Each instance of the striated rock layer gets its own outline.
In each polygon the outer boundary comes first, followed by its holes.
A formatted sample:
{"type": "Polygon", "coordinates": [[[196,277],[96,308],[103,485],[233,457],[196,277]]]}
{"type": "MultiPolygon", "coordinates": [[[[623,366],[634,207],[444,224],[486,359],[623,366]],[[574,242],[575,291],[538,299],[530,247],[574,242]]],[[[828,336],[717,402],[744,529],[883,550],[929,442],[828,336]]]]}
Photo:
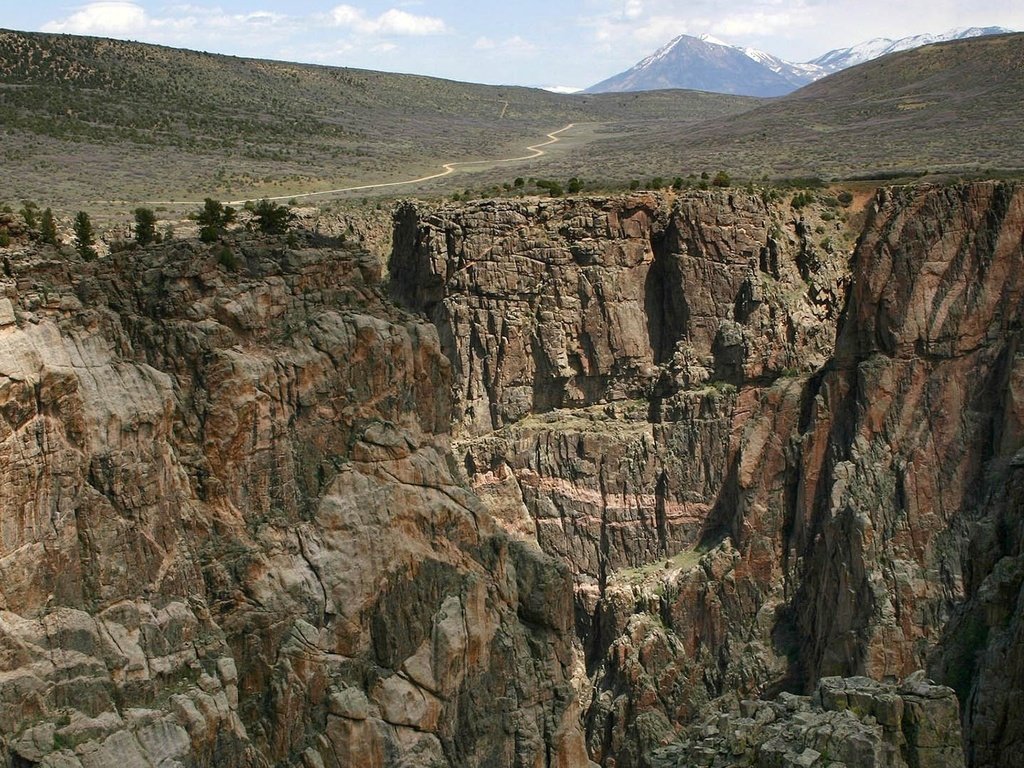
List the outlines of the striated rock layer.
{"type": "Polygon", "coordinates": [[[379,294],[380,263],[342,248],[292,251],[242,240],[236,262],[188,242],[85,265],[14,256],[6,261],[0,352],[0,764],[11,766],[402,766],[453,765],[577,766],[586,764],[574,689],[568,568],[497,530],[480,502],[453,474],[448,448],[451,372],[433,328],[391,307],[379,294]]]}
{"type": "Polygon", "coordinates": [[[871,203],[854,249],[845,210],[826,202],[794,210],[786,200],[735,191],[398,207],[386,280],[381,262],[344,242],[349,226],[300,235],[297,246],[237,234],[215,248],[182,241],[84,264],[28,245],[6,250],[0,286],[0,766],[398,766],[635,767],[741,759],[752,765],[856,765],[960,765],[960,744],[971,766],[1011,765],[1024,739],[1019,713],[1024,692],[1024,352],[1024,187],[985,183],[885,190],[871,203]]]}
{"type": "Polygon", "coordinates": [[[647,765],[650,752],[715,699],[811,689],[823,675],[858,675],[895,680],[923,667],[956,689],[964,709],[968,758],[974,765],[999,765],[1024,735],[1016,718],[1024,685],[1017,600],[1021,599],[1021,351],[1024,188],[994,184],[882,191],[872,205],[851,262],[825,233],[835,217],[733,192],[534,203],[503,203],[398,212],[391,275],[395,296],[431,317],[454,368],[457,449],[471,481],[507,529],[569,564],[575,576],[577,629],[591,687],[585,693],[588,748],[593,759],[619,767],[647,765]]]}

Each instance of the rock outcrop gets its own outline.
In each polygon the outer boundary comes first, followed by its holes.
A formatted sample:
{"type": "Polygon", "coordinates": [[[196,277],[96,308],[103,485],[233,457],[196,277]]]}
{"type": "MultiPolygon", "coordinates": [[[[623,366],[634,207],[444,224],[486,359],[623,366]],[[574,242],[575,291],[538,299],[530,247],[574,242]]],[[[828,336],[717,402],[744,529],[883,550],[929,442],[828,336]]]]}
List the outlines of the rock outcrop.
{"type": "MultiPolygon", "coordinates": [[[[499,201],[421,212],[412,204],[398,210],[390,270],[394,292],[402,302],[426,312],[438,326],[447,355],[454,363],[456,384],[455,423],[461,435],[485,435],[533,413],[646,396],[664,373],[693,388],[710,380],[726,383],[774,379],[783,372],[810,371],[826,362],[848,270],[827,235],[817,245],[809,241],[810,226],[801,214],[751,195],[726,193],[695,194],[670,201],[652,194],[564,201],[499,201]]],[[[843,229],[837,221],[828,223],[833,234],[843,229]]]]}
{"type": "Polygon", "coordinates": [[[20,241],[5,250],[0,289],[0,766],[103,766],[472,766],[644,768],[682,764],[951,766],[1012,765],[1024,735],[1018,715],[1024,683],[1024,186],[981,183],[881,190],[855,233],[842,208],[824,201],[795,210],[786,200],[736,191],[398,207],[390,238],[368,217],[364,245],[394,248],[388,265],[353,244],[362,228],[324,218],[288,242],[238,234],[213,247],[182,240],[84,263],[20,241]]]}
{"type": "Polygon", "coordinates": [[[1020,592],[1019,389],[1024,191],[1011,184],[884,190],[872,204],[851,261],[835,247],[839,235],[818,239],[835,217],[821,208],[798,215],[786,205],[736,193],[504,204],[399,212],[391,277],[395,296],[432,318],[455,373],[457,450],[475,487],[508,529],[569,564],[575,576],[577,628],[592,687],[586,721],[591,756],[616,767],[645,765],[653,748],[718,698],[810,690],[824,675],[900,677],[922,667],[956,688],[965,706],[968,754],[974,765],[996,765],[1020,734],[1009,715],[1022,687],[1014,605],[1020,592]],[[1015,674],[981,691],[982,660],[1010,660],[1015,674]]]}
{"type": "Polygon", "coordinates": [[[571,589],[568,568],[496,529],[481,502],[453,476],[448,448],[451,372],[433,328],[389,306],[379,291],[381,262],[343,248],[293,250],[242,238],[231,253],[181,242],[83,265],[14,254],[7,262],[0,332],[0,763],[19,766],[184,765],[261,766],[586,765],[573,678],[571,589]]]}
{"type": "Polygon", "coordinates": [[[950,768],[964,765],[957,700],[953,689],[933,684],[919,671],[899,685],[881,684],[868,678],[822,678],[813,697],[782,693],[774,700],[742,701],[738,712],[715,713],[689,729],[683,742],[656,751],[652,761],[655,768],[689,768],[693,766],[771,768],[811,768],[830,765],[863,768],[950,768]]]}

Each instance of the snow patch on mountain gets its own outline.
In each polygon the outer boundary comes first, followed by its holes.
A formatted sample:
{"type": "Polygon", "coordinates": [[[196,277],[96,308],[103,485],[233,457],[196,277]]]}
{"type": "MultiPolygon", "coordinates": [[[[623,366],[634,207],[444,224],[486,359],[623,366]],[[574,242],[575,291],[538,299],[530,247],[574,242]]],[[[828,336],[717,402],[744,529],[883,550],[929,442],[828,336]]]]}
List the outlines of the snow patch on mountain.
{"type": "Polygon", "coordinates": [[[829,74],[891,53],[908,50],[930,44],[959,40],[988,35],[1012,33],[1014,31],[1003,27],[969,27],[953,29],[939,34],[921,34],[897,39],[883,38],[872,39],[847,48],[834,49],[812,60],[807,63],[823,68],[829,74]]]}
{"type": "Polygon", "coordinates": [[[628,70],[588,88],[588,92],[649,90],[663,88],[686,88],[747,95],[766,96],[782,95],[837,71],[892,53],[931,44],[987,35],[1010,33],[1014,31],[1001,27],[970,27],[954,29],[940,34],[922,34],[897,39],[877,38],[845,48],[835,49],[807,62],[791,62],[755,48],[732,45],[710,34],[698,36],[680,35],[628,70]]]}

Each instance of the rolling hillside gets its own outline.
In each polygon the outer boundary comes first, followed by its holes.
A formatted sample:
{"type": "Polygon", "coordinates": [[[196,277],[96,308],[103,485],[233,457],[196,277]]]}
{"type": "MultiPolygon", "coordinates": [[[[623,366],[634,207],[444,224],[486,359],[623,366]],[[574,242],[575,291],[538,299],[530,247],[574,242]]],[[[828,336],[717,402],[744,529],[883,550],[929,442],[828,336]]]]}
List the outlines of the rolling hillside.
{"type": "Polygon", "coordinates": [[[0,31],[0,188],[8,200],[30,198],[60,205],[77,205],[84,201],[253,197],[409,178],[437,170],[442,162],[523,155],[523,147],[572,122],[581,124],[581,134],[593,133],[586,125],[616,125],[619,131],[646,133],[652,124],[679,125],[749,109],[756,100],[697,93],[570,97],[534,89],[475,85],[416,76],[245,59],[105,39],[0,31]]]}
{"type": "Polygon", "coordinates": [[[520,157],[548,133],[575,123],[544,156],[526,162],[482,164],[427,183],[388,188],[388,195],[444,194],[504,184],[519,176],[584,179],[588,184],[610,186],[724,170],[738,180],[767,177],[886,178],[926,173],[983,174],[1024,169],[1024,69],[1024,34],[979,38],[896,53],[832,75],[783,98],[770,101],[692,91],[561,95],[533,89],[476,85],[415,76],[244,59],[93,38],[0,32],[0,203],[30,199],[56,208],[125,211],[134,203],[257,198],[416,178],[438,172],[444,162],[520,157]]]}
{"type": "Polygon", "coordinates": [[[586,165],[603,168],[607,175],[620,178],[646,178],[723,169],[738,178],[818,176],[824,178],[884,178],[927,173],[984,174],[1024,170],[1024,33],[931,45],[886,56],[826,77],[792,94],[737,115],[693,125],[661,127],[628,142],[609,139],[587,147],[586,158],[571,155],[557,160],[564,174],[586,165]]]}

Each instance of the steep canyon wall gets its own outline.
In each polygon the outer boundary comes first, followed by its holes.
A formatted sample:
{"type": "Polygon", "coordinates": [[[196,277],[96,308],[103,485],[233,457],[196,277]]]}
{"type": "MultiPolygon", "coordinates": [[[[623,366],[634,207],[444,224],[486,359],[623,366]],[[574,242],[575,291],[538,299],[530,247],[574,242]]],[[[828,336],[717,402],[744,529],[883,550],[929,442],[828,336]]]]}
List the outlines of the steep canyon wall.
{"type": "Polygon", "coordinates": [[[1021,688],[1016,602],[1020,594],[1020,350],[1024,193],[1013,185],[983,184],[960,187],[883,190],[871,205],[856,248],[844,249],[840,229],[828,209],[802,209],[740,193],[703,193],[672,199],[649,195],[525,205],[505,203],[399,214],[391,279],[398,298],[429,315],[454,366],[456,449],[474,486],[508,530],[570,565],[575,578],[577,630],[590,681],[585,728],[592,757],[621,766],[645,765],[648,753],[714,699],[810,689],[825,675],[858,675],[897,680],[922,667],[956,688],[965,707],[969,756],[978,764],[999,764],[1021,734],[1012,723],[1021,688]],[[1007,679],[984,681],[988,665],[1015,670],[1007,679]]]}
{"type": "MultiPolygon", "coordinates": [[[[844,690],[831,676],[900,680],[919,669],[955,690],[963,712],[965,756],[975,766],[996,766],[1020,751],[1024,666],[1022,508],[1024,453],[1024,187],[991,183],[882,190],[854,232],[838,206],[803,207],[738,191],[398,207],[388,263],[337,237],[300,234],[297,246],[239,233],[228,238],[235,258],[194,242],[174,242],[85,264],[27,244],[8,252],[0,288],[0,766],[510,766],[560,768],[689,764],[695,747],[672,749],[692,720],[752,697],[844,690]]],[[[950,765],[961,747],[920,723],[948,723],[951,698],[917,681],[894,692],[862,683],[873,721],[912,723],[883,733],[873,765],[950,765]]],[[[809,703],[744,708],[751,717],[809,716],[809,703]]],[[[827,693],[828,717],[851,716],[853,695],[827,693]]],[[[812,741],[827,766],[820,728],[812,741]]]]}
{"type": "Polygon", "coordinates": [[[233,264],[208,247],[179,243],[86,264],[19,255],[7,259],[0,310],[0,585],[0,764],[12,766],[269,766],[582,765],[585,759],[576,706],[569,569],[497,530],[484,507],[453,472],[448,445],[451,371],[432,327],[389,305],[380,291],[381,262],[342,246],[297,250],[242,237],[233,264]]]}

